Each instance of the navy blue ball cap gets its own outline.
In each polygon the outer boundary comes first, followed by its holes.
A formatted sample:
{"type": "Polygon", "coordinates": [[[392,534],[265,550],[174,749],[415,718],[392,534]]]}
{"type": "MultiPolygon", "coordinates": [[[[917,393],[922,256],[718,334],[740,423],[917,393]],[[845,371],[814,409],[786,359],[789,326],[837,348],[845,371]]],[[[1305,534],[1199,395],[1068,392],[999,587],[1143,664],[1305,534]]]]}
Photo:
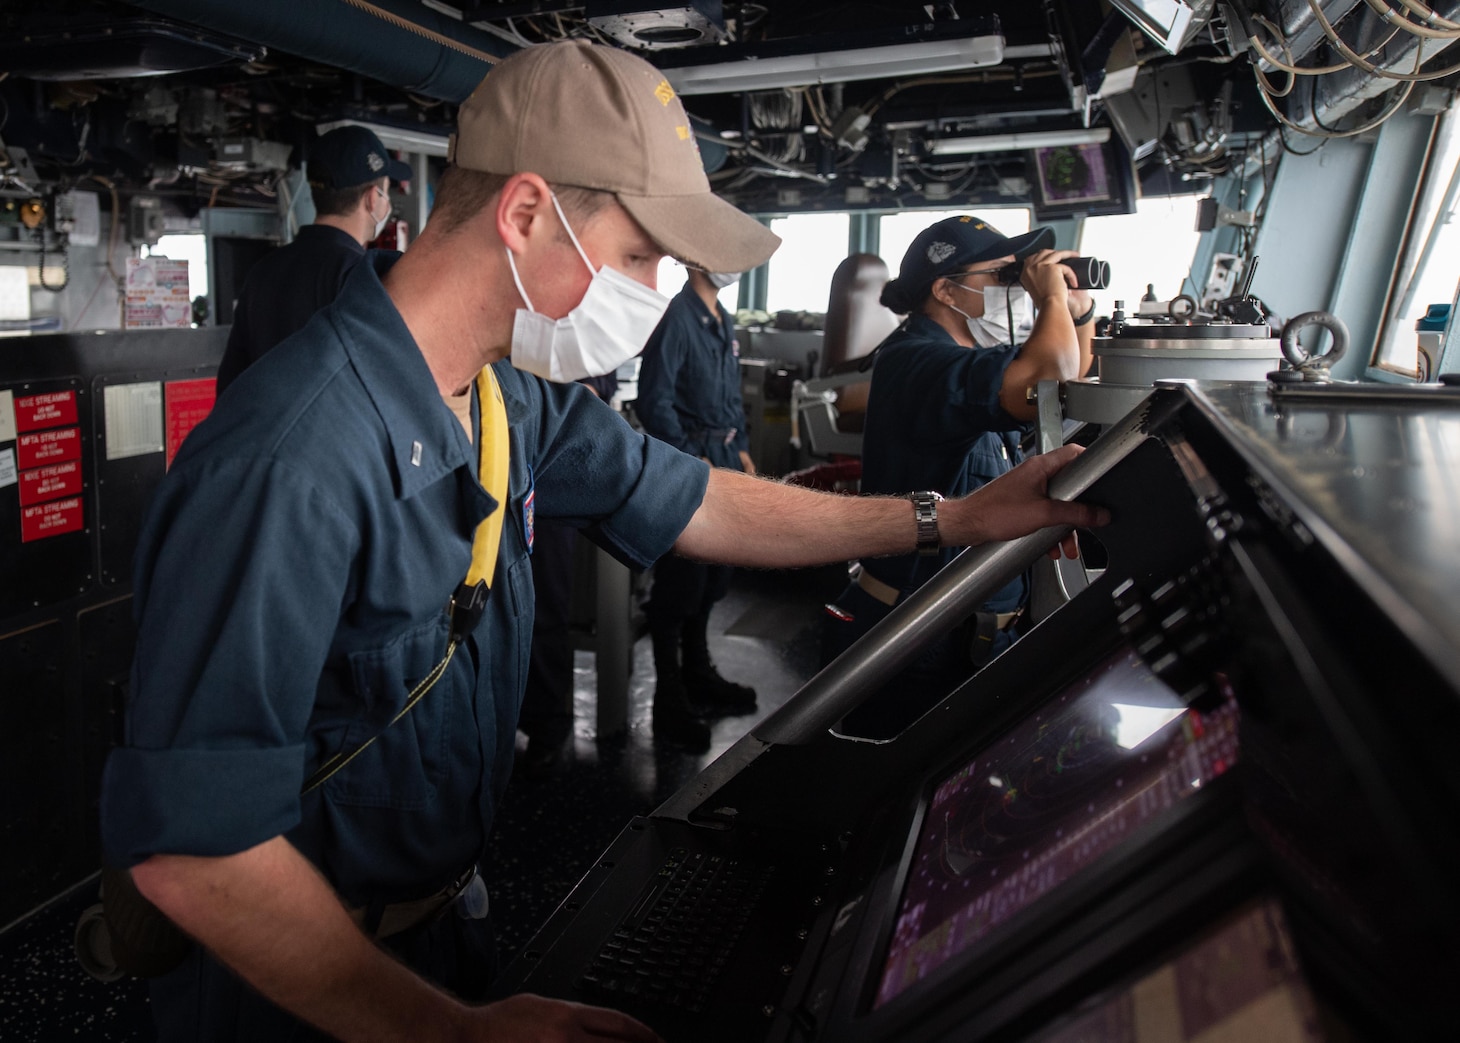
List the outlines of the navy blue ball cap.
{"type": "Polygon", "coordinates": [[[351,188],[387,177],[396,181],[408,181],[412,175],[410,165],[392,158],[375,133],[363,126],[348,125],[334,129],[317,138],[308,149],[308,179],[311,186],[330,190],[351,188]]]}
{"type": "Polygon", "coordinates": [[[908,314],[925,299],[935,280],[977,262],[1011,256],[1020,259],[1040,249],[1051,248],[1054,244],[1053,230],[1045,226],[1019,236],[1006,237],[991,225],[971,215],[961,215],[944,219],[926,228],[914,239],[902,261],[898,277],[889,282],[883,292],[883,303],[900,314],[908,314]]]}

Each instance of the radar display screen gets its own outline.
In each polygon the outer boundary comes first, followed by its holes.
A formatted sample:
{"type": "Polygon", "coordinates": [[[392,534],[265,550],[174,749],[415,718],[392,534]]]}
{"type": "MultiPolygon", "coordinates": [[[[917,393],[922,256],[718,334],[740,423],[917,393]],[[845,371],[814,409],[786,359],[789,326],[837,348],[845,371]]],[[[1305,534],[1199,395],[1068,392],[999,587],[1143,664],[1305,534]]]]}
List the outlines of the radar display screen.
{"type": "Polygon", "coordinates": [[[874,1004],[877,1008],[926,978],[1120,843],[1142,826],[1225,772],[1237,759],[1237,706],[1228,687],[1221,707],[1204,715],[1186,707],[1142,662],[1133,650],[1122,649],[1056,695],[990,747],[937,784],[924,815],[874,1004]]]}

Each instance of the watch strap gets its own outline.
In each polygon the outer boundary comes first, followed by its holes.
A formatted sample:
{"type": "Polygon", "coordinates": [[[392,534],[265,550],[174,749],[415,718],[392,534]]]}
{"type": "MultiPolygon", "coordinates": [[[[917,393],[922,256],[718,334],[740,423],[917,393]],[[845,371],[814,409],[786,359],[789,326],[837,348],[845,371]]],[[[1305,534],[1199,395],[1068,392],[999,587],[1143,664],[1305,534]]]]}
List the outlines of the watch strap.
{"type": "Polygon", "coordinates": [[[940,540],[937,513],[937,504],[944,499],[941,494],[933,491],[917,491],[908,495],[913,507],[916,527],[916,550],[919,555],[928,556],[936,555],[940,548],[940,540]]]}

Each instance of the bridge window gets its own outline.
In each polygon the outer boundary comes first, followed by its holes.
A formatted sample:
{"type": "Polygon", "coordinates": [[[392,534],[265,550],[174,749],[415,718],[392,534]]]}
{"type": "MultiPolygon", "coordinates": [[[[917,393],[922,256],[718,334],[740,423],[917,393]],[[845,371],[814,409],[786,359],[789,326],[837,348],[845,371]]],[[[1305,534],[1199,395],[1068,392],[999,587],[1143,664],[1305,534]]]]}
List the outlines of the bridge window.
{"type": "Polygon", "coordinates": [[[784,241],[769,263],[766,309],[773,314],[781,310],[826,312],[831,278],[836,267],[848,254],[850,219],[847,213],[794,214],[773,220],[770,227],[784,241]]]}
{"type": "Polygon", "coordinates": [[[1127,313],[1132,313],[1150,283],[1158,300],[1169,300],[1183,292],[1199,300],[1202,292],[1191,280],[1188,272],[1200,237],[1195,228],[1199,196],[1173,196],[1140,199],[1135,214],[1089,217],[1084,222],[1079,253],[1108,261],[1111,266],[1111,287],[1095,294],[1099,312],[1109,315],[1115,300],[1125,301],[1127,313]]]}
{"type": "Polygon", "coordinates": [[[1450,304],[1455,296],[1460,272],[1460,223],[1455,219],[1460,208],[1460,114],[1452,107],[1442,118],[1405,240],[1406,244],[1391,290],[1374,363],[1379,368],[1408,375],[1418,374],[1418,361],[1416,324],[1431,304],[1450,304]]]}

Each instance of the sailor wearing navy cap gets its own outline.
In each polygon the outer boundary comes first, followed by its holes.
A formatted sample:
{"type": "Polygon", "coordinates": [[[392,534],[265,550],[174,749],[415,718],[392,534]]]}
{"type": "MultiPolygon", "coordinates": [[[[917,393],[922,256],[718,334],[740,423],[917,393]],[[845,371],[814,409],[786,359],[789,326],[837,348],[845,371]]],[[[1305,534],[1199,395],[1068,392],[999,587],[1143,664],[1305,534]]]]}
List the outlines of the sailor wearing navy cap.
{"type": "Polygon", "coordinates": [[[302,228],[293,241],[255,264],[234,307],[232,330],[219,367],[217,389],[220,395],[242,371],[300,328],[321,308],[334,301],[348,274],[365,255],[366,244],[377,238],[390,215],[389,182],[410,180],[410,165],[392,158],[376,135],[365,127],[349,125],[331,130],[313,141],[307,153],[306,172],[316,213],[315,222],[302,228]]]}
{"type": "MultiPolygon", "coordinates": [[[[882,304],[908,318],[876,349],[864,431],[861,491],[865,494],[911,496],[917,509],[934,515],[938,496],[965,496],[1013,468],[1020,461],[1019,438],[1036,413],[1026,391],[1043,379],[1067,380],[1085,374],[1091,363],[1094,305],[1087,291],[1075,290],[1075,272],[1059,262],[1074,252],[1051,250],[1054,234],[1046,227],[1010,239],[976,216],[964,215],[941,220],[921,232],[907,250],[898,275],[883,289],[882,304]]],[[[916,685],[901,677],[897,690],[866,701],[853,724],[878,738],[894,734],[1013,641],[1027,595],[1026,580],[1020,576],[994,595],[963,627],[915,666],[916,685]]],[[[829,609],[824,626],[823,660],[828,662],[948,563],[962,547],[934,545],[917,553],[864,560],[855,570],[856,578],[829,609]]]]}

